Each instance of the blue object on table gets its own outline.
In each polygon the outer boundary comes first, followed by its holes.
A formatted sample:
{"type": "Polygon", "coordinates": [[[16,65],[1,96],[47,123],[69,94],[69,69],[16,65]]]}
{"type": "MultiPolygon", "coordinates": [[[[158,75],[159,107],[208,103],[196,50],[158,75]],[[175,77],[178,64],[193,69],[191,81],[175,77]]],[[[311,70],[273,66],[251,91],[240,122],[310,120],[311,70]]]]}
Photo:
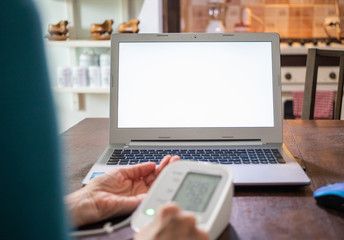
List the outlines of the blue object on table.
{"type": "Polygon", "coordinates": [[[91,179],[95,177],[100,176],[104,174],[104,172],[94,172],[91,177],[91,179]]]}
{"type": "Polygon", "coordinates": [[[344,211],[344,182],[342,183],[337,183],[321,187],[314,192],[313,195],[317,202],[317,204],[327,207],[332,208],[339,210],[344,211]]]}

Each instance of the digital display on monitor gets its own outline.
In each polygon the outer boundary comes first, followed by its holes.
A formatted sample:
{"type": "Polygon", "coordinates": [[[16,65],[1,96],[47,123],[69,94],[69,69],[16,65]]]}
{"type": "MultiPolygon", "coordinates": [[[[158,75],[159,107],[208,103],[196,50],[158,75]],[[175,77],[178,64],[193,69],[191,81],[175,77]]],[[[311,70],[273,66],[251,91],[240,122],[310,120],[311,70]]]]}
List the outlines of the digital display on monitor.
{"type": "Polygon", "coordinates": [[[188,173],[184,179],[182,183],[177,192],[172,200],[176,202],[181,208],[188,211],[201,212],[205,211],[214,192],[221,178],[221,176],[208,175],[204,174],[192,173],[188,173]]]}
{"type": "Polygon", "coordinates": [[[135,42],[129,43],[119,43],[118,82],[118,128],[180,128],[245,127],[274,127],[273,97],[272,54],[272,42],[135,42]]]}

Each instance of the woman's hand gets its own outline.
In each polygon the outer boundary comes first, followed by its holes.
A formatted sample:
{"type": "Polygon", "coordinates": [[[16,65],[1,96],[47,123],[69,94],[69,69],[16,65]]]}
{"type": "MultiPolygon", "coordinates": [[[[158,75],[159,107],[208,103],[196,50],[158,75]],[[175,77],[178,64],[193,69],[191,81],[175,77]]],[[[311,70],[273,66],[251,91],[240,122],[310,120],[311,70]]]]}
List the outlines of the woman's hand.
{"type": "Polygon", "coordinates": [[[142,201],[150,187],[159,174],[165,166],[172,162],[178,161],[180,159],[177,155],[172,157],[168,155],[163,158],[158,167],[152,162],[126,167],[113,169],[91,180],[89,184],[73,193],[69,194],[65,199],[66,204],[75,225],[80,226],[113,217],[128,214],[134,211],[140,202],[142,201]]]}
{"type": "Polygon", "coordinates": [[[144,228],[137,234],[135,236],[134,240],[158,240],[162,239],[167,240],[204,240],[208,239],[208,234],[203,231],[198,229],[196,225],[196,221],[195,217],[191,214],[181,210],[175,203],[170,203],[163,206],[158,212],[154,220],[151,224],[144,228]]]}

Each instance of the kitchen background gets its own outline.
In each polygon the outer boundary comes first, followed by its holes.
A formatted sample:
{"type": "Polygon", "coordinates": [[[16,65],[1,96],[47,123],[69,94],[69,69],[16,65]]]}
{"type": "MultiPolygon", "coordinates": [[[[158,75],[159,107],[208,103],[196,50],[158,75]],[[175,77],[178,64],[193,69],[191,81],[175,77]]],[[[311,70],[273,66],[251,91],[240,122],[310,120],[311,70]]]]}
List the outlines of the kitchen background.
{"type": "MultiPolygon", "coordinates": [[[[324,28],[325,19],[331,16],[336,16],[336,1],[338,4],[338,8],[341,20],[344,21],[344,0],[254,0],[231,0],[224,4],[226,12],[223,16],[225,27],[225,32],[236,32],[236,25],[241,24],[243,13],[247,8],[251,11],[252,19],[248,31],[253,32],[278,32],[281,38],[316,38],[327,37],[324,28]]],[[[205,32],[209,21],[209,6],[207,0],[181,0],[181,4],[182,32],[205,32]]]]}
{"type": "MultiPolygon", "coordinates": [[[[62,20],[69,20],[70,40],[59,42],[44,40],[48,63],[60,126],[60,132],[64,131],[85,118],[92,117],[109,117],[109,88],[105,86],[81,88],[77,86],[65,87],[57,87],[58,68],[73,68],[80,65],[81,55],[93,53],[99,57],[103,54],[110,54],[110,41],[91,41],[89,29],[92,23],[102,23],[107,19],[114,19],[113,32],[117,32],[118,25],[133,18],[138,18],[141,22],[139,26],[141,32],[162,32],[166,31],[195,32],[205,32],[213,20],[223,20],[224,25],[222,29],[225,32],[279,32],[282,42],[281,47],[282,65],[281,69],[283,109],[288,102],[289,110],[294,91],[303,91],[305,73],[305,64],[307,49],[316,45],[330,49],[344,49],[343,45],[336,38],[339,32],[341,38],[344,24],[338,25],[339,20],[344,22],[344,0],[228,0],[220,6],[216,4],[217,0],[55,0],[35,0],[42,20],[42,39],[47,33],[48,25],[57,23],[62,20]],[[334,42],[330,44],[326,43],[329,34],[334,42]],[[157,26],[148,30],[145,26],[157,26]],[[304,38],[311,42],[305,43],[304,38]]],[[[321,67],[319,71],[320,90],[333,91],[338,80],[338,68],[330,65],[321,67]]],[[[210,28],[213,32],[215,28],[210,28]]]]}

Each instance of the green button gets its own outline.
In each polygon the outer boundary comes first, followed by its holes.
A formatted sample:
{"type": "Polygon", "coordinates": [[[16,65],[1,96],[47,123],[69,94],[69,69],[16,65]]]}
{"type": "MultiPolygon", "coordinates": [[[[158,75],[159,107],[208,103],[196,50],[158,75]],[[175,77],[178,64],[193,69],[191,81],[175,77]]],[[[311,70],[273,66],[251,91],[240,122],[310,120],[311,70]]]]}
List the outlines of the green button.
{"type": "Polygon", "coordinates": [[[151,216],[153,216],[155,214],[155,210],[151,208],[150,208],[146,210],[146,215],[151,216]]]}

